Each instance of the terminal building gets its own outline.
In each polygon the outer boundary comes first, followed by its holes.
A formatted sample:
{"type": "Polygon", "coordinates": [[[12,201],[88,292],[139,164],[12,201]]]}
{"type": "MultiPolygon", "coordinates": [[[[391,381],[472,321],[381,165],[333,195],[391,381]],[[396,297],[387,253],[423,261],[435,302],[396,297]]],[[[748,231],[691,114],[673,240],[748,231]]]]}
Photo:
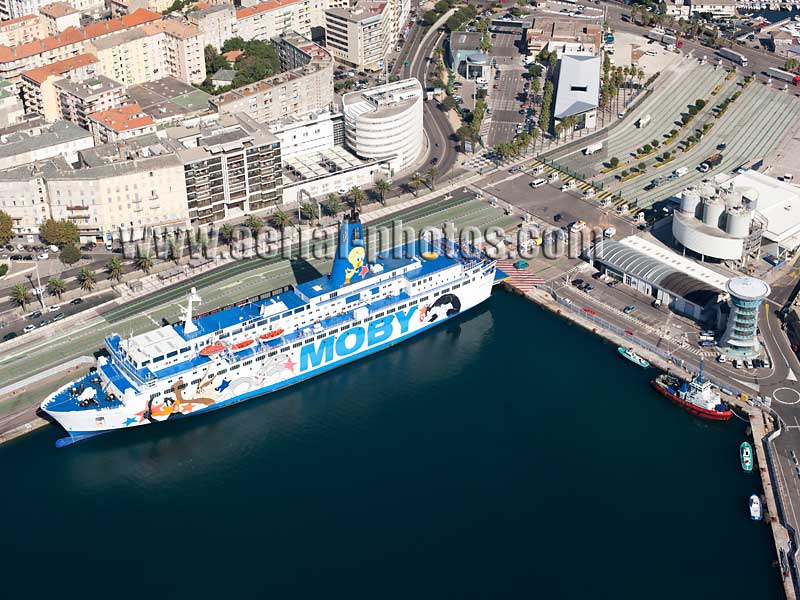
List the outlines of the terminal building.
{"type": "Polygon", "coordinates": [[[575,129],[594,128],[597,123],[597,113],[599,105],[601,57],[597,56],[575,56],[566,54],[561,58],[558,74],[555,108],[553,113],[556,120],[561,122],[570,117],[575,118],[575,129]]]}
{"type": "Polygon", "coordinates": [[[452,69],[465,78],[469,80],[484,79],[489,80],[491,76],[491,69],[492,63],[491,58],[481,50],[481,45],[483,34],[476,32],[452,32],[447,47],[447,59],[452,69]]]}

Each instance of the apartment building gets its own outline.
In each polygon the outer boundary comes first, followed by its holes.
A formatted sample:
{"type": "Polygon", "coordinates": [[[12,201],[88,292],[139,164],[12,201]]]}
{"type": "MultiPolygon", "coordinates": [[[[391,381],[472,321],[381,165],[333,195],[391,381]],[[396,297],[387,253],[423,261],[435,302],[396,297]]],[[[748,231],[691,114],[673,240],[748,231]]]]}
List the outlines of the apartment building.
{"type": "Polygon", "coordinates": [[[156,126],[152,117],[144,113],[138,104],[126,104],[120,107],[86,115],[89,127],[96,145],[121,142],[156,132],[156,126]]]}
{"type": "Polygon", "coordinates": [[[602,42],[602,22],[600,17],[594,19],[584,18],[578,19],[553,16],[534,17],[531,27],[527,29],[525,36],[528,53],[533,56],[545,49],[549,52],[557,52],[559,58],[564,54],[598,55],[602,42]]]}
{"type": "Polygon", "coordinates": [[[263,2],[249,6],[244,6],[236,11],[236,35],[246,40],[261,40],[268,41],[275,37],[292,32],[296,32],[305,37],[311,38],[311,28],[324,25],[323,4],[322,0],[268,0],[263,2]]]}
{"type": "Polygon", "coordinates": [[[247,114],[260,124],[283,119],[289,116],[300,116],[328,108],[333,102],[333,59],[326,50],[299,35],[292,33],[283,36],[277,41],[282,73],[211,98],[208,102],[221,114],[247,114]]]}
{"type": "Polygon", "coordinates": [[[211,45],[220,52],[226,40],[236,37],[237,24],[236,10],[232,4],[221,4],[191,11],[186,15],[189,22],[197,26],[204,36],[205,44],[211,45]]]}
{"type": "Polygon", "coordinates": [[[204,224],[221,221],[272,206],[282,201],[282,183],[280,141],[264,126],[257,123],[246,114],[232,116],[224,115],[212,120],[205,120],[195,127],[175,127],[165,131],[165,144],[176,152],[183,165],[189,217],[193,224],[204,224]]]}
{"type": "Polygon", "coordinates": [[[57,121],[53,123],[35,123],[14,128],[9,134],[0,129],[0,138],[3,142],[0,146],[0,170],[14,167],[58,156],[62,156],[67,162],[75,162],[78,152],[94,146],[92,135],[87,131],[68,121],[57,121]]]}
{"type": "Polygon", "coordinates": [[[0,209],[11,215],[14,232],[18,234],[37,233],[41,224],[48,218],[63,219],[75,223],[83,239],[104,236],[108,233],[118,234],[120,229],[133,229],[136,233],[149,226],[185,226],[188,222],[188,209],[182,163],[174,153],[164,148],[155,135],[121,144],[110,144],[79,151],[73,163],[58,157],[0,172],[0,209]]]}
{"type": "Polygon", "coordinates": [[[22,120],[24,113],[23,104],[15,85],[4,81],[0,81],[0,127],[6,127],[14,124],[22,120]]]}
{"type": "Polygon", "coordinates": [[[55,35],[71,27],[79,28],[81,24],[81,12],[66,2],[61,1],[42,6],[39,11],[41,18],[45,23],[47,28],[47,35],[55,35]]]}
{"type": "Polygon", "coordinates": [[[80,82],[76,82],[66,78],[60,79],[53,84],[59,99],[60,118],[72,122],[86,130],[90,129],[88,118],[90,114],[116,109],[122,106],[126,101],[125,86],[102,75],[98,75],[80,82]]]}
{"type": "Polygon", "coordinates": [[[97,58],[90,54],[80,54],[71,58],[55,62],[49,65],[26,71],[21,74],[20,85],[26,112],[40,114],[48,123],[61,118],[58,94],[54,86],[55,82],[64,78],[78,82],[97,75],[97,58]]]}
{"type": "Polygon", "coordinates": [[[44,19],[37,15],[26,15],[21,17],[0,22],[0,46],[16,46],[44,38],[48,36],[47,27],[44,19]]]}
{"type": "Polygon", "coordinates": [[[165,77],[173,77],[190,84],[201,83],[205,78],[205,58],[203,50],[203,34],[196,25],[165,19],[91,41],[86,47],[98,57],[98,72],[127,86],[135,85],[165,77]]]}
{"type": "Polygon", "coordinates": [[[16,46],[0,46],[0,77],[18,84],[22,72],[70,58],[86,51],[87,42],[97,40],[122,31],[138,28],[147,23],[160,20],[162,15],[149,11],[140,9],[130,14],[114,19],[97,22],[82,28],[69,28],[62,33],[16,46]]]}
{"type": "Polygon", "coordinates": [[[348,8],[331,8],[326,11],[326,46],[336,60],[362,70],[378,70],[382,68],[383,61],[391,48],[396,42],[393,7],[391,3],[383,1],[361,1],[348,8]]]}

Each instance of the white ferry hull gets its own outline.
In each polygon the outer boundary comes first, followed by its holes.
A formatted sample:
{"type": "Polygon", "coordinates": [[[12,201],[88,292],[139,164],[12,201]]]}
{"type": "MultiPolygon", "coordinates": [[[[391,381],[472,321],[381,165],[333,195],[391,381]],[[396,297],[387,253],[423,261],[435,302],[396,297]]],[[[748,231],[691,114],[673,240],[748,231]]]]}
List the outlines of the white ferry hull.
{"type": "Polygon", "coordinates": [[[121,429],[126,429],[204,413],[274,392],[388,348],[438,325],[475,307],[491,295],[495,269],[493,263],[481,270],[475,281],[469,281],[456,290],[431,298],[430,302],[415,304],[403,310],[393,311],[390,305],[385,311],[391,314],[355,323],[345,330],[314,336],[310,340],[294,344],[284,352],[263,352],[259,357],[241,361],[233,374],[231,368],[235,365],[221,357],[197,370],[141,388],[137,394],[123,394],[104,379],[103,384],[123,400],[122,405],[114,408],[99,407],[85,410],[58,411],[48,407],[50,400],[76,383],[69,384],[44,401],[41,407],[71,435],[57,445],[65,445],[89,437],[121,429]]]}

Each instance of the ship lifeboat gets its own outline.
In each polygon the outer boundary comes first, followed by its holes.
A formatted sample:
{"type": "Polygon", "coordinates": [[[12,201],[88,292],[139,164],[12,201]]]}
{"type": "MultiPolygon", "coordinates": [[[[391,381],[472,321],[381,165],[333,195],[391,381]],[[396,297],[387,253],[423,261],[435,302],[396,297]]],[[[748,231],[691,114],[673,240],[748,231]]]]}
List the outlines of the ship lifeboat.
{"type": "Polygon", "coordinates": [[[269,340],[278,337],[284,333],[284,329],[278,329],[271,331],[267,332],[258,336],[262,340],[269,340]]]}
{"type": "Polygon", "coordinates": [[[247,339],[232,345],[230,349],[234,352],[242,350],[248,347],[254,343],[254,339],[247,339]]]}
{"type": "Polygon", "coordinates": [[[215,343],[211,344],[200,350],[199,354],[202,356],[210,356],[222,352],[225,348],[224,344],[220,342],[215,343]]]}

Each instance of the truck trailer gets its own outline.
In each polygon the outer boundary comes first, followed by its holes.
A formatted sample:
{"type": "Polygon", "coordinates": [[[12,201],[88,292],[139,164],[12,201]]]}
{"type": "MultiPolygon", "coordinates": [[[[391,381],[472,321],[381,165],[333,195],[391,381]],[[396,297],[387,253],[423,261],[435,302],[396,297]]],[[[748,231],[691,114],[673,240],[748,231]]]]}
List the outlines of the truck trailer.
{"type": "Polygon", "coordinates": [[[747,66],[748,62],[747,58],[742,54],[733,50],[725,48],[721,48],[716,52],[722,57],[732,61],[744,67],[747,66]]]}
{"type": "Polygon", "coordinates": [[[584,150],[584,155],[590,155],[602,150],[603,146],[603,142],[597,142],[587,146],[584,150]]]}
{"type": "Polygon", "coordinates": [[[700,164],[699,168],[701,172],[706,173],[721,163],[723,158],[723,154],[717,153],[708,158],[702,163],[700,164]]]}
{"type": "Polygon", "coordinates": [[[767,68],[767,74],[769,77],[797,85],[800,85],[800,75],[799,75],[775,68],[767,68]]]}

